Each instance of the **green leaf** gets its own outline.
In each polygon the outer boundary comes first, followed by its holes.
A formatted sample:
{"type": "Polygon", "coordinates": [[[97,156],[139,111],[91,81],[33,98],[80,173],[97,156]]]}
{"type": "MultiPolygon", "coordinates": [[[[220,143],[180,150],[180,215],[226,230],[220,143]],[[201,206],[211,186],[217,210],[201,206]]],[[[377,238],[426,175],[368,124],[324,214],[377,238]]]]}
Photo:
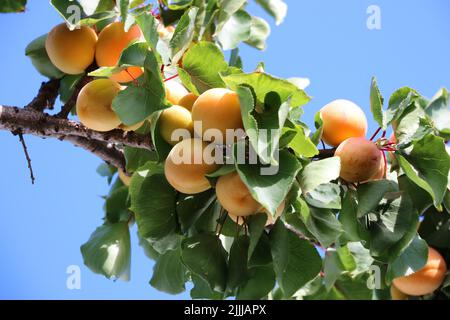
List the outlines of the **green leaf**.
{"type": "Polygon", "coordinates": [[[428,116],[432,121],[436,129],[440,132],[445,135],[446,138],[450,138],[450,121],[449,100],[448,91],[444,88],[438,92],[426,108],[425,111],[428,116]]]}
{"type": "Polygon", "coordinates": [[[307,165],[302,171],[300,175],[300,185],[305,198],[308,203],[319,208],[334,209],[340,209],[341,205],[340,190],[338,185],[330,182],[337,179],[340,174],[340,161],[339,157],[333,157],[331,158],[325,159],[318,161],[314,161],[307,165]]]}
{"type": "Polygon", "coordinates": [[[387,193],[398,192],[398,187],[396,183],[392,181],[388,180],[377,180],[375,181],[371,181],[360,185],[357,190],[358,207],[357,210],[357,217],[360,218],[374,210],[387,193]]]}
{"type": "Polygon", "coordinates": [[[255,1],[265,9],[275,20],[277,25],[281,24],[286,16],[288,7],[286,3],[285,4],[283,0],[257,0],[255,1]]]}
{"type": "Polygon", "coordinates": [[[258,215],[250,216],[247,221],[247,222],[250,239],[248,254],[249,258],[251,258],[254,252],[256,247],[258,244],[262,234],[263,234],[265,226],[267,221],[267,217],[266,214],[256,214],[258,215]]]}
{"type": "Polygon", "coordinates": [[[109,178],[108,179],[108,184],[110,184],[112,180],[112,179],[117,171],[117,168],[113,166],[111,166],[105,163],[103,163],[99,165],[96,171],[100,176],[109,178]]]}
{"type": "Polygon", "coordinates": [[[30,42],[25,50],[25,55],[29,57],[33,65],[37,70],[41,74],[49,78],[58,79],[64,76],[64,73],[55,67],[50,60],[46,51],[45,46],[45,42],[48,35],[43,35],[30,42]]]}
{"type": "Polygon", "coordinates": [[[172,10],[177,10],[184,9],[188,7],[192,4],[192,0],[169,0],[167,1],[168,7],[172,10]]]}
{"type": "Polygon", "coordinates": [[[135,213],[139,234],[142,238],[160,239],[174,231],[177,227],[175,202],[176,204],[176,192],[170,185],[165,178],[162,167],[150,162],[146,165],[137,171],[136,171],[132,178],[129,189],[131,200],[131,211],[135,213]]]}
{"type": "Polygon", "coordinates": [[[107,197],[105,202],[106,220],[111,223],[115,223],[123,221],[125,222],[130,219],[130,213],[128,209],[129,205],[128,204],[128,187],[123,186],[113,190],[107,197]]]}
{"type": "Polygon", "coordinates": [[[232,67],[242,68],[243,67],[242,60],[239,54],[239,48],[236,48],[231,51],[229,62],[229,66],[232,67]]]}
{"type": "Polygon", "coordinates": [[[113,109],[125,125],[133,125],[144,120],[154,112],[166,108],[163,104],[165,96],[165,91],[161,76],[159,65],[153,52],[149,51],[148,50],[144,65],[144,75],[138,79],[143,78],[141,83],[137,86],[129,86],[124,90],[120,91],[119,93],[112,103],[113,109]]]}
{"type": "Polygon", "coordinates": [[[139,168],[143,166],[148,162],[156,162],[157,158],[155,152],[145,149],[129,147],[124,147],[124,154],[126,161],[126,171],[131,173],[135,171],[139,168]]]}
{"type": "Polygon", "coordinates": [[[271,249],[276,276],[278,284],[283,292],[285,297],[290,297],[300,288],[315,277],[320,271],[322,263],[320,256],[312,244],[306,240],[298,238],[294,233],[286,229],[282,221],[278,220],[271,232],[270,237],[271,249]]]}
{"type": "Polygon", "coordinates": [[[403,276],[408,275],[420,270],[426,265],[428,257],[428,246],[426,242],[422,239],[416,235],[409,244],[406,249],[402,251],[400,255],[396,255],[392,262],[389,264],[387,274],[390,279],[392,279],[403,276]]]}
{"type": "Polygon", "coordinates": [[[113,224],[107,224],[97,228],[91,236],[87,243],[81,246],[81,251],[84,263],[92,272],[104,275],[108,278],[127,280],[129,279],[130,263],[131,257],[129,228],[127,222],[120,222],[113,224]]]}
{"type": "Polygon", "coordinates": [[[384,99],[383,98],[378,87],[377,83],[376,78],[372,78],[370,94],[370,104],[372,113],[374,117],[374,119],[383,130],[387,129],[386,128],[385,114],[383,108],[384,99]]]}
{"type": "Polygon", "coordinates": [[[252,17],[246,12],[242,10],[239,10],[229,17],[223,25],[220,30],[217,34],[217,38],[221,45],[223,50],[230,50],[236,48],[239,44],[241,42],[248,40],[251,34],[252,21],[252,17]]]}
{"type": "Polygon", "coordinates": [[[410,179],[433,196],[434,206],[439,207],[444,197],[448,183],[448,175],[450,168],[450,157],[445,148],[445,143],[442,138],[431,135],[426,135],[422,139],[413,142],[412,150],[406,150],[402,151],[403,157],[399,156],[399,161],[402,168],[410,179]]]}
{"type": "Polygon", "coordinates": [[[323,132],[323,121],[321,118],[321,116],[320,111],[315,114],[315,118],[314,119],[316,131],[313,135],[311,139],[312,142],[317,146],[320,142],[322,138],[323,132]]]}
{"type": "Polygon", "coordinates": [[[157,44],[159,40],[159,35],[157,31],[158,26],[158,22],[153,15],[149,12],[142,12],[135,16],[136,23],[138,24],[143,33],[144,38],[148,45],[152,50],[153,52],[157,52],[157,44]]]}
{"type": "Polygon", "coordinates": [[[241,111],[244,128],[249,138],[251,144],[253,148],[257,153],[259,157],[264,164],[277,164],[276,159],[273,158],[279,147],[279,140],[281,136],[283,126],[287,118],[290,106],[290,99],[283,104],[276,93],[268,93],[265,99],[264,111],[259,113],[255,112],[254,108],[255,104],[251,90],[247,87],[239,86],[236,91],[239,97],[241,107],[241,111]]]}
{"type": "Polygon", "coordinates": [[[25,11],[25,7],[28,1],[24,0],[3,0],[0,4],[0,12],[3,13],[8,13],[21,12],[25,11]]]}
{"type": "Polygon", "coordinates": [[[245,43],[260,50],[264,50],[266,47],[266,41],[270,34],[271,30],[269,24],[263,19],[259,17],[252,16],[251,19],[250,37],[245,42],[245,43]]]}
{"type": "Polygon", "coordinates": [[[177,213],[181,228],[183,232],[187,232],[198,219],[201,216],[208,210],[216,199],[214,190],[208,190],[199,194],[191,195],[180,195],[178,199],[177,209],[177,213]]]}
{"type": "Polygon", "coordinates": [[[424,220],[420,223],[419,233],[422,238],[426,240],[428,244],[434,247],[450,249],[450,214],[447,212],[438,212],[435,208],[431,207],[424,215],[424,220]]]}
{"type": "Polygon", "coordinates": [[[228,266],[227,291],[233,292],[240,286],[245,283],[248,279],[248,268],[247,264],[249,253],[249,247],[250,241],[248,236],[240,236],[235,238],[231,247],[230,252],[228,266]]]}
{"type": "Polygon", "coordinates": [[[158,111],[160,112],[155,112],[149,119],[151,127],[151,135],[153,144],[159,160],[161,162],[165,161],[169,153],[172,148],[172,146],[164,140],[160,133],[160,121],[159,121],[162,111],[158,111]]]}
{"type": "Polygon", "coordinates": [[[240,286],[237,293],[236,298],[239,300],[257,300],[263,298],[274,288],[276,280],[272,264],[268,266],[261,266],[250,268],[248,271],[248,279],[246,283],[240,286]]]}
{"type": "Polygon", "coordinates": [[[308,206],[304,199],[298,198],[296,203],[294,203],[295,214],[300,218],[309,233],[311,234],[320,242],[322,246],[327,247],[336,241],[342,232],[342,227],[331,210],[318,208],[312,206],[308,206]]]}
{"type": "Polygon", "coordinates": [[[396,121],[401,117],[403,113],[412,103],[414,99],[420,96],[417,91],[408,87],[403,87],[392,94],[389,101],[388,108],[386,112],[386,123],[389,124],[396,121]]]}
{"type": "Polygon", "coordinates": [[[227,264],[226,257],[227,255],[218,237],[210,234],[201,234],[185,239],[182,244],[182,260],[189,270],[207,282],[212,290],[221,292],[225,291],[227,279],[227,264]]]}
{"type": "Polygon", "coordinates": [[[349,241],[353,241],[368,240],[368,232],[361,223],[357,216],[358,205],[356,198],[356,193],[352,190],[348,190],[342,201],[342,208],[340,211],[338,219],[342,226],[343,231],[340,241],[344,242],[342,238],[349,241]]]}
{"type": "Polygon", "coordinates": [[[412,201],[413,201],[414,206],[418,211],[420,215],[428,208],[433,205],[433,200],[428,192],[423,189],[411,180],[404,174],[403,174],[397,178],[398,180],[400,190],[401,190],[410,195],[412,201]]]}
{"type": "Polygon", "coordinates": [[[297,86],[286,80],[274,77],[266,73],[256,72],[245,74],[243,73],[226,75],[222,73],[222,80],[233,90],[237,90],[238,86],[245,85],[252,87],[259,102],[264,103],[266,96],[269,92],[276,92],[280,97],[281,102],[286,102],[290,96],[291,100],[291,104],[292,108],[302,106],[309,102],[310,98],[305,92],[297,87],[297,86]]]}
{"type": "Polygon", "coordinates": [[[66,75],[62,77],[60,81],[59,92],[61,102],[66,103],[72,96],[75,90],[77,85],[82,78],[83,78],[84,74],[80,74],[78,75],[66,75]]]}
{"type": "Polygon", "coordinates": [[[150,285],[160,291],[171,294],[177,294],[181,293],[185,291],[186,273],[186,269],[181,260],[181,247],[179,247],[174,250],[170,250],[165,253],[159,257],[153,269],[153,273],[152,277],[150,281],[150,285]]]}
{"type": "Polygon", "coordinates": [[[283,129],[290,128],[287,130],[292,130],[293,136],[288,145],[296,154],[299,157],[311,158],[318,154],[319,152],[316,146],[305,132],[305,128],[302,126],[286,120],[285,128],[283,129]]]}
{"type": "MultiPolygon", "coordinates": [[[[176,65],[190,45],[194,37],[195,26],[196,16],[198,11],[198,7],[192,7],[185,12],[178,23],[174,33],[170,41],[169,46],[171,53],[172,64],[176,65]]],[[[184,66],[184,59],[183,64],[184,66]]]]}
{"type": "Polygon", "coordinates": [[[201,299],[218,300],[222,300],[224,295],[223,293],[220,293],[216,291],[213,291],[207,281],[204,280],[200,277],[192,273],[191,278],[191,279],[194,285],[190,292],[190,295],[192,299],[201,299]]]}
{"type": "Polygon", "coordinates": [[[284,200],[290,189],[301,166],[296,157],[286,150],[281,150],[279,154],[279,166],[262,166],[251,164],[239,164],[237,151],[241,142],[235,145],[235,160],[237,170],[242,180],[246,185],[250,191],[254,199],[258,201],[263,206],[273,215],[275,214],[277,209],[284,200]]]}
{"type": "Polygon", "coordinates": [[[200,94],[210,89],[225,87],[225,85],[219,73],[228,70],[228,66],[226,62],[223,54],[217,46],[209,42],[199,42],[199,43],[191,47],[186,53],[183,58],[183,69],[179,68],[180,77],[184,85],[189,88],[194,87],[198,90],[193,93],[200,94]]]}

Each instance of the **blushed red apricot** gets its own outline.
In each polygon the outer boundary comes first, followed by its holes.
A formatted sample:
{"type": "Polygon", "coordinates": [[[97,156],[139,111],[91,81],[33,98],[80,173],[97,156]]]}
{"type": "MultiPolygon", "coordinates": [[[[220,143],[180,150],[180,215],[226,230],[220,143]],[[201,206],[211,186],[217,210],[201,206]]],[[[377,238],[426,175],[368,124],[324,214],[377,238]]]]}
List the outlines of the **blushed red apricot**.
{"type": "Polygon", "coordinates": [[[380,161],[382,161],[382,155],[376,144],[363,138],[349,138],[340,144],[335,153],[340,159],[341,164],[340,177],[348,182],[362,182],[370,179],[378,173],[380,166],[380,161]]]}
{"type": "MultiPolygon", "coordinates": [[[[142,38],[142,32],[138,25],[134,25],[126,32],[124,28],[124,24],[121,22],[113,22],[104,28],[99,34],[95,56],[98,66],[103,67],[111,67],[116,66],[119,61],[122,51],[134,41],[142,38]]],[[[121,83],[130,82],[140,77],[143,73],[142,67],[132,66],[124,70],[110,76],[111,79],[121,83]]]]}
{"type": "Polygon", "coordinates": [[[46,51],[52,63],[60,70],[67,74],[79,74],[84,72],[88,66],[92,64],[94,60],[96,46],[97,40],[97,36],[94,30],[86,26],[82,26],[72,31],[68,28],[66,24],[62,23],[54,27],[48,34],[45,43],[46,51]]]}
{"type": "Polygon", "coordinates": [[[348,100],[341,99],[333,101],[325,106],[320,110],[320,114],[323,121],[323,133],[322,138],[328,145],[336,147],[345,140],[351,137],[365,137],[367,130],[367,119],[362,109],[354,103],[348,100]]]}

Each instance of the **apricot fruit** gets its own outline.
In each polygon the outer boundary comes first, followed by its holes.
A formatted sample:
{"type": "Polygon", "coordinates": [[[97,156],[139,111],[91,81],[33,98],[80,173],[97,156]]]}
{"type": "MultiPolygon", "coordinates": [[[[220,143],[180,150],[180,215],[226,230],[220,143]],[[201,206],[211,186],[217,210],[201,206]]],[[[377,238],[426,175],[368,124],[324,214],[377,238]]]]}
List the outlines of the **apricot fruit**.
{"type": "Polygon", "coordinates": [[[411,296],[420,296],[432,293],[441,285],[444,280],[447,269],[446,262],[439,252],[429,246],[428,255],[428,259],[426,265],[418,271],[407,276],[400,277],[393,280],[393,284],[402,292],[411,296]]]}
{"type": "Polygon", "coordinates": [[[88,66],[92,64],[94,60],[97,40],[97,36],[94,30],[86,26],[82,26],[78,29],[70,30],[64,22],[54,27],[48,34],[45,43],[46,51],[52,63],[63,72],[67,74],[79,74],[84,72],[88,66]]]}
{"type": "Polygon", "coordinates": [[[376,145],[377,144],[363,138],[349,138],[342,142],[336,150],[335,155],[339,157],[341,164],[340,177],[348,182],[361,182],[369,180],[379,172],[380,168],[380,161],[383,161],[381,152],[376,145]]]}
{"type": "Polygon", "coordinates": [[[211,188],[211,185],[205,175],[216,171],[219,167],[219,165],[214,163],[208,164],[204,157],[204,152],[208,145],[207,143],[195,138],[193,139],[185,139],[175,145],[170,152],[165,162],[164,170],[167,181],[178,191],[185,194],[198,194],[211,188]],[[188,161],[180,161],[180,159],[188,159],[188,161]]]}
{"type": "Polygon", "coordinates": [[[131,181],[131,177],[127,175],[122,171],[124,170],[118,169],[118,174],[119,178],[125,186],[129,186],[131,181]]]}
{"type": "Polygon", "coordinates": [[[215,88],[207,91],[200,95],[192,107],[192,118],[194,122],[201,121],[202,126],[199,130],[197,126],[194,128],[196,134],[202,137],[205,131],[211,129],[219,129],[225,139],[227,129],[235,130],[243,127],[239,98],[236,92],[222,88],[215,88]]]}
{"type": "Polygon", "coordinates": [[[159,119],[160,123],[159,129],[161,135],[166,142],[172,145],[178,144],[179,140],[172,136],[175,130],[180,129],[184,129],[190,132],[190,137],[192,137],[193,130],[193,126],[191,114],[187,109],[182,107],[178,105],[174,105],[169,108],[164,110],[161,114],[159,119]]]}
{"type": "Polygon", "coordinates": [[[116,82],[110,79],[98,79],[88,83],[81,89],[76,102],[76,108],[79,119],[82,124],[91,129],[98,131],[109,131],[116,128],[122,123],[113,110],[112,105],[113,100],[121,89],[121,86],[116,82]]]}
{"type": "MultiPolygon", "coordinates": [[[[138,25],[134,25],[125,33],[123,22],[113,22],[104,28],[99,34],[95,56],[98,66],[103,67],[111,67],[116,66],[119,61],[122,51],[134,41],[141,39],[143,36],[141,30],[138,25]]],[[[110,76],[111,79],[121,83],[133,81],[143,74],[142,68],[137,66],[132,66],[110,76]]]]}
{"type": "Polygon", "coordinates": [[[237,172],[232,172],[219,178],[216,185],[216,191],[217,199],[224,209],[233,215],[243,217],[254,214],[262,210],[262,206],[255,200],[237,172]]]}
{"type": "Polygon", "coordinates": [[[408,300],[409,296],[402,292],[396,287],[392,284],[390,288],[391,299],[394,300],[408,300]]]}
{"type": "Polygon", "coordinates": [[[122,124],[118,127],[124,131],[135,131],[139,129],[144,123],[146,121],[143,121],[133,125],[126,125],[122,123],[122,124]]]}
{"type": "Polygon", "coordinates": [[[193,106],[195,102],[198,98],[198,96],[192,93],[189,93],[180,99],[178,104],[183,107],[191,111],[193,106]]]}
{"type": "Polygon", "coordinates": [[[351,101],[340,99],[341,100],[336,100],[326,105],[319,111],[323,122],[323,133],[322,138],[324,142],[331,146],[336,147],[345,140],[351,137],[364,137],[366,134],[368,125],[366,117],[362,109],[357,105],[351,101]]]}
{"type": "Polygon", "coordinates": [[[170,80],[165,82],[165,89],[166,99],[171,103],[175,105],[180,105],[180,100],[188,94],[189,94],[188,90],[180,83],[174,80],[170,80]]]}

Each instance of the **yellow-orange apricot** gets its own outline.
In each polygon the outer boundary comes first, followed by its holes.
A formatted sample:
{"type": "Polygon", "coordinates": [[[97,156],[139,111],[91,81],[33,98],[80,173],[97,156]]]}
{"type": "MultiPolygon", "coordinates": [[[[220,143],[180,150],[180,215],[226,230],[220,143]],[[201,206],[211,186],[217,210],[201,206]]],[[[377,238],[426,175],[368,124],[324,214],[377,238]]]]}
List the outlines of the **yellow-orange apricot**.
{"type": "Polygon", "coordinates": [[[346,139],[352,137],[365,137],[367,130],[367,119],[362,109],[351,101],[341,99],[333,101],[325,106],[320,110],[320,114],[323,121],[323,133],[322,138],[328,145],[336,147],[346,139]]]}
{"type": "Polygon", "coordinates": [[[372,177],[376,175],[380,167],[380,162],[382,159],[382,155],[376,144],[363,138],[349,138],[341,143],[334,154],[339,157],[341,164],[340,177],[348,182],[361,182],[369,180],[372,177]]]}
{"type": "Polygon", "coordinates": [[[94,59],[97,40],[97,36],[94,30],[86,26],[82,26],[72,31],[68,28],[66,24],[63,23],[56,26],[49,32],[45,42],[46,51],[52,63],[60,70],[67,74],[79,74],[84,72],[87,67],[93,63],[94,59]]]}
{"type": "Polygon", "coordinates": [[[166,179],[176,190],[185,194],[196,194],[207,190],[211,188],[211,185],[205,175],[216,171],[220,166],[214,163],[208,164],[203,155],[204,151],[208,144],[198,139],[185,139],[174,146],[166,159],[164,168],[166,179]],[[180,161],[180,159],[186,159],[189,161],[180,161]]]}
{"type": "MultiPolygon", "coordinates": [[[[116,66],[120,58],[122,51],[131,43],[142,38],[142,33],[138,25],[133,25],[126,33],[122,22],[113,22],[104,28],[99,34],[95,56],[98,66],[103,67],[111,67],[116,66]]],[[[137,66],[133,66],[110,76],[111,79],[121,83],[128,82],[136,79],[143,74],[142,68],[137,66]]]]}
{"type": "MultiPolygon", "coordinates": [[[[275,217],[274,217],[265,209],[263,209],[262,212],[255,213],[258,214],[266,214],[267,216],[267,220],[265,226],[273,225],[282,214],[284,212],[285,206],[285,202],[283,201],[281,205],[278,208],[275,217]]],[[[229,212],[228,214],[229,218],[240,225],[243,225],[244,221],[244,219],[243,218],[233,214],[229,212]]]]}
{"type": "Polygon", "coordinates": [[[118,174],[119,178],[125,186],[129,186],[131,181],[131,177],[127,175],[120,169],[118,169],[118,174]]]}
{"type": "Polygon", "coordinates": [[[189,93],[187,89],[180,83],[174,80],[170,80],[165,82],[165,89],[166,99],[171,103],[175,105],[180,105],[180,100],[189,93]]]}
{"type": "Polygon", "coordinates": [[[391,299],[394,300],[408,300],[409,296],[402,292],[396,287],[392,284],[390,288],[391,299]]]}
{"type": "Polygon", "coordinates": [[[215,88],[207,91],[200,95],[192,107],[192,117],[193,121],[201,121],[201,129],[195,126],[196,134],[202,137],[205,131],[211,129],[218,129],[222,133],[224,140],[226,136],[226,130],[229,129],[235,130],[243,127],[239,98],[236,92],[222,88],[215,88]]]}
{"type": "Polygon", "coordinates": [[[78,118],[82,124],[91,129],[98,131],[109,131],[116,128],[122,123],[113,110],[112,105],[113,100],[121,89],[121,86],[115,81],[108,79],[97,79],[86,84],[81,90],[77,98],[76,107],[78,118]]]}
{"type": "Polygon", "coordinates": [[[160,125],[159,124],[160,133],[164,140],[169,144],[174,145],[178,143],[180,139],[175,139],[172,135],[176,129],[184,129],[190,132],[190,137],[192,137],[193,130],[193,126],[191,114],[187,109],[182,107],[178,105],[174,105],[169,108],[165,109],[161,114],[159,119],[160,125]]]}
{"type": "Polygon", "coordinates": [[[426,265],[420,270],[410,275],[397,278],[393,280],[393,284],[402,292],[411,296],[419,296],[429,294],[435,291],[442,283],[445,277],[445,274],[447,270],[446,262],[439,252],[429,246],[428,255],[428,259],[426,265]]]}
{"type": "Polygon", "coordinates": [[[195,102],[198,98],[199,97],[192,93],[189,93],[183,97],[179,100],[179,105],[191,111],[193,106],[195,102]]]}
{"type": "Polygon", "coordinates": [[[216,191],[217,199],[224,209],[236,216],[248,216],[257,213],[263,208],[252,196],[246,185],[244,183],[237,172],[233,172],[219,178],[216,185],[216,191]]]}
{"type": "Polygon", "coordinates": [[[142,127],[145,121],[143,121],[133,125],[126,125],[122,123],[122,124],[118,127],[124,131],[135,131],[142,127]]]}

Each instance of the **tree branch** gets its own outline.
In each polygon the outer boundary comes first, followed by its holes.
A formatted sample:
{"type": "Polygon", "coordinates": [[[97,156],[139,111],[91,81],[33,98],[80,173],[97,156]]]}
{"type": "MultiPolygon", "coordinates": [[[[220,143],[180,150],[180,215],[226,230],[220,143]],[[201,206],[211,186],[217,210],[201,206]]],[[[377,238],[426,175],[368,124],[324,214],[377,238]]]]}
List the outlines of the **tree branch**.
{"type": "Polygon", "coordinates": [[[37,96],[24,108],[43,112],[46,109],[53,109],[56,99],[59,93],[60,79],[53,79],[46,82],[42,82],[39,90],[37,96]]]}
{"type": "Polygon", "coordinates": [[[121,144],[132,147],[152,150],[153,147],[150,135],[142,135],[132,132],[127,132],[117,129],[107,132],[100,132],[89,129],[81,124],[71,120],[63,119],[30,109],[25,109],[14,107],[0,105],[0,130],[7,130],[13,132],[19,130],[24,134],[30,134],[41,137],[47,137],[60,138],[63,136],[74,136],[107,143],[121,144]]]}
{"type": "Polygon", "coordinates": [[[315,159],[323,159],[333,157],[335,153],[336,149],[337,148],[332,148],[334,149],[323,149],[319,150],[319,154],[313,157],[315,159]]]}

